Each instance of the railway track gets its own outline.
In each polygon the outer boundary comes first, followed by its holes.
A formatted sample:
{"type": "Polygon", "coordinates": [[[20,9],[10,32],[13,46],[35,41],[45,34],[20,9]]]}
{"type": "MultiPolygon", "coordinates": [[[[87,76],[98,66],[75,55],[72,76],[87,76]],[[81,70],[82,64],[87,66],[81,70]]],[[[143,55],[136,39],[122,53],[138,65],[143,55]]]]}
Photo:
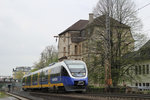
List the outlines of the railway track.
{"type": "MultiPolygon", "coordinates": [[[[18,93],[17,96],[25,98],[26,99],[17,99],[20,100],[150,100],[150,95],[140,94],[108,94],[110,93],[104,94],[100,94],[96,93],[98,94],[84,93],[51,93],[35,92],[20,92],[22,93],[18,93]],[[24,96],[21,95],[24,94],[24,96]],[[28,95],[25,95],[26,94],[28,95]]],[[[16,93],[15,94],[16,96],[16,93]]]]}
{"type": "Polygon", "coordinates": [[[102,98],[105,98],[107,100],[106,98],[111,98],[108,100],[118,100],[113,98],[123,98],[120,100],[126,100],[132,98],[130,99],[138,100],[136,99],[141,100],[150,100],[150,95],[138,94],[94,94],[86,93],[82,94],[76,93],[68,93],[70,94],[66,93],[58,93],[60,94],[54,93],[44,93],[30,92],[31,95],[38,96],[44,98],[44,100],[52,100],[50,99],[54,100],[51,98],[55,98],[57,100],[56,97],[57,98],[59,98],[58,100],[103,100],[102,98]]]}

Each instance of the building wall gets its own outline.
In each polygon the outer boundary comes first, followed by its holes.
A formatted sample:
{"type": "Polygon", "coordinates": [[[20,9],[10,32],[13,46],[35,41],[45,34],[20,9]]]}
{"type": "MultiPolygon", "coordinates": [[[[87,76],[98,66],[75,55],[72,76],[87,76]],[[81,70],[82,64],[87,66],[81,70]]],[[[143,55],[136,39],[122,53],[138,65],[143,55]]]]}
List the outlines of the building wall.
{"type": "Polygon", "coordinates": [[[149,89],[150,91],[150,60],[143,60],[145,61],[140,61],[136,63],[133,69],[134,71],[133,76],[135,76],[134,79],[128,82],[127,81],[127,86],[136,87],[141,90],[148,90],[149,89]]]}
{"type": "Polygon", "coordinates": [[[24,75],[29,73],[31,69],[31,67],[16,67],[13,71],[13,79],[16,79],[17,72],[21,71],[24,75]]]}
{"type": "MultiPolygon", "coordinates": [[[[63,33],[65,34],[59,36],[58,49],[58,58],[65,57],[63,56],[68,56],[68,45],[71,46],[70,43],[71,45],[70,41],[71,43],[70,38],[70,36],[68,32],[67,33],[63,33]]],[[[71,47],[70,48],[71,50],[71,47]]]]}
{"type": "Polygon", "coordinates": [[[73,32],[67,32],[65,33],[64,34],[59,36],[58,49],[58,58],[60,58],[66,56],[68,59],[81,60],[82,56],[81,58],[81,51],[82,53],[81,48],[81,43],[76,43],[72,42],[71,38],[74,38],[72,37],[71,37],[71,33],[73,32]]]}
{"type": "MultiPolygon", "coordinates": [[[[89,50],[88,52],[89,48],[93,48],[93,47],[98,45],[94,43],[94,41],[101,40],[103,41],[103,37],[100,35],[99,34],[100,31],[104,36],[105,30],[105,28],[95,26],[93,29],[94,30],[87,29],[85,29],[89,31],[86,31],[86,34],[91,34],[90,39],[92,40],[87,40],[77,43],[72,42],[72,39],[70,39],[75,37],[71,37],[71,34],[74,32],[72,31],[67,32],[62,35],[59,35],[58,50],[59,54],[58,52],[58,58],[60,58],[66,56],[67,58],[68,59],[83,60],[87,58],[89,52],[89,50]],[[77,50],[75,49],[76,47],[77,49],[77,50]]],[[[130,29],[122,29],[122,39],[124,39],[124,41],[121,45],[123,46],[121,47],[126,47],[125,51],[122,51],[125,53],[134,49],[134,40],[130,32],[130,29]],[[129,46],[124,46],[127,44],[132,41],[129,46]]],[[[116,34],[113,35],[114,42],[118,40],[114,40],[118,37],[117,36],[116,34]]],[[[94,50],[93,50],[91,51],[90,52],[96,53],[95,52],[94,50]]],[[[112,30],[115,31],[112,33],[116,33],[115,32],[116,30],[112,30]]]]}

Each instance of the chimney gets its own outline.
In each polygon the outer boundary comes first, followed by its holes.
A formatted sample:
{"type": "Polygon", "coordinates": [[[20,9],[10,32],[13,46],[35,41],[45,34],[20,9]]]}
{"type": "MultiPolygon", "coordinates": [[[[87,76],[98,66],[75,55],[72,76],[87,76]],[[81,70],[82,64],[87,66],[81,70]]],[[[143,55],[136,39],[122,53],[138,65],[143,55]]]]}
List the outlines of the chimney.
{"type": "Polygon", "coordinates": [[[94,18],[93,17],[93,13],[89,13],[89,23],[93,22],[94,18]]]}

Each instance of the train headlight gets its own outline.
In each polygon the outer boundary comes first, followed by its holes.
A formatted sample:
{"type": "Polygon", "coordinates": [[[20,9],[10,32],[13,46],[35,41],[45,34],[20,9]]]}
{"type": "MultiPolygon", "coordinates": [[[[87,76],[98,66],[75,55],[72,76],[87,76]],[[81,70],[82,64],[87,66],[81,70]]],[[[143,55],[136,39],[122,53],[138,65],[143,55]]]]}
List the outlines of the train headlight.
{"type": "Polygon", "coordinates": [[[74,76],[74,73],[72,73],[72,76],[74,76]]]}
{"type": "Polygon", "coordinates": [[[86,75],[86,73],[83,73],[83,75],[86,75]]]}

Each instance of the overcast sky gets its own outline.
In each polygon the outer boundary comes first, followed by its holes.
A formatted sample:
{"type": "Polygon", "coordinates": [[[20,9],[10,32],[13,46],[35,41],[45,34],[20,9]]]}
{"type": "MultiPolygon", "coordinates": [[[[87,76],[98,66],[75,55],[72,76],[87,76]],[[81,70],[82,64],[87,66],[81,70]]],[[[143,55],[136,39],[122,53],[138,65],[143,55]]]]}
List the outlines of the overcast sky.
{"type": "MultiPolygon", "coordinates": [[[[88,14],[91,13],[93,8],[96,4],[98,0],[0,0],[0,75],[12,75],[12,69],[18,66],[32,66],[34,62],[38,61],[40,57],[40,54],[45,47],[49,45],[54,45],[56,46],[57,44],[53,36],[54,36],[58,34],[80,19],[88,19],[88,14]]],[[[139,11],[139,16],[143,22],[144,28],[143,30],[148,34],[150,31],[150,23],[149,25],[150,19],[150,14],[149,12],[150,6],[147,6],[147,7],[139,11]]],[[[137,5],[137,8],[139,8],[150,2],[150,0],[134,0],[137,5]]]]}

